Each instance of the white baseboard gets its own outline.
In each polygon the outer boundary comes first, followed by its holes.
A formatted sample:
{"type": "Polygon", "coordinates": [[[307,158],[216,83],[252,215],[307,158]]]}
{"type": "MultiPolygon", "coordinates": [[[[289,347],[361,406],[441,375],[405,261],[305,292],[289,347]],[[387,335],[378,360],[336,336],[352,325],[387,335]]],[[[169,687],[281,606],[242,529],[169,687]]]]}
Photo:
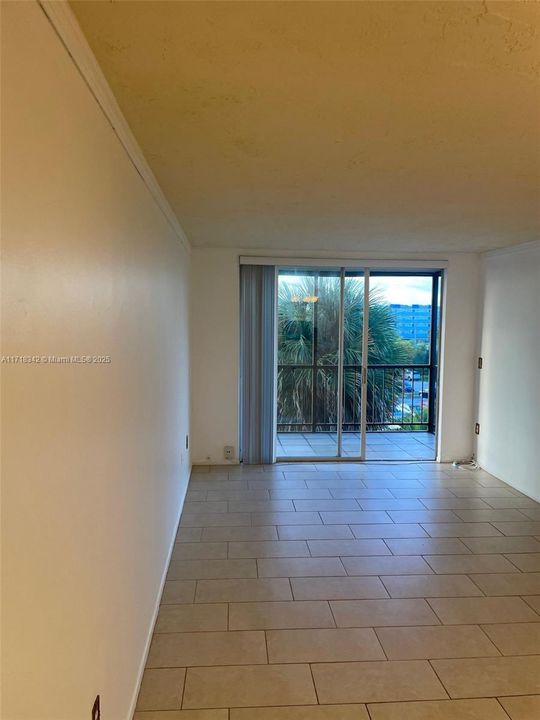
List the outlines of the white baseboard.
{"type": "Polygon", "coordinates": [[[144,650],[138,670],[134,691],[127,720],[133,720],[139,693],[151,643],[158,614],[161,600],[172,553],[175,545],[175,541],[189,483],[192,465],[190,465],[188,471],[188,476],[183,495],[180,502],[174,529],[161,578],[159,587],[147,637],[144,650]]]}

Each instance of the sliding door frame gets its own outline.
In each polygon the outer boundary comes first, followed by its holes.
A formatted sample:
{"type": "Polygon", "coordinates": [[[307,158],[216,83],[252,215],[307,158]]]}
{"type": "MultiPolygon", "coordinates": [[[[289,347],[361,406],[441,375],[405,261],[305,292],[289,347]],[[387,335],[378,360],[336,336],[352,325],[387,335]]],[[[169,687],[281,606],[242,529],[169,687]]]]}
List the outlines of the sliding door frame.
{"type": "MultiPolygon", "coordinates": [[[[370,275],[415,275],[432,277],[432,314],[430,340],[430,359],[429,426],[434,428],[435,442],[435,457],[431,460],[416,460],[412,462],[437,462],[438,458],[440,414],[441,358],[444,313],[445,283],[447,262],[437,261],[375,261],[341,260],[337,262],[328,260],[276,258],[241,257],[240,262],[254,264],[274,264],[276,268],[275,277],[276,286],[275,299],[275,357],[274,448],[277,444],[277,386],[278,364],[278,285],[280,271],[288,269],[313,271],[332,268],[340,273],[340,305],[338,334],[337,397],[337,411],[336,416],[337,444],[335,456],[314,456],[275,457],[277,462],[329,462],[352,463],[369,461],[366,448],[367,432],[367,393],[369,326],[369,307],[370,275]],[[362,351],[361,360],[360,437],[359,455],[343,457],[344,361],[344,294],[346,273],[351,270],[362,271],[364,284],[363,299],[362,351]],[[434,352],[438,355],[434,364],[434,352]],[[435,385],[437,393],[432,392],[435,385]]],[[[373,460],[372,462],[393,462],[390,460],[373,460]]]]}
{"type": "Polygon", "coordinates": [[[340,302],[338,334],[338,354],[337,377],[337,392],[336,407],[337,411],[336,415],[337,425],[337,458],[341,460],[342,452],[342,432],[343,410],[343,400],[344,346],[344,286],[345,270],[342,266],[340,269],[340,302]]]}
{"type": "Polygon", "coordinates": [[[370,272],[369,268],[364,268],[363,321],[363,328],[361,366],[361,411],[360,434],[360,461],[366,461],[367,414],[367,380],[368,358],[369,352],[368,348],[369,338],[369,303],[370,281],[370,272]]]}

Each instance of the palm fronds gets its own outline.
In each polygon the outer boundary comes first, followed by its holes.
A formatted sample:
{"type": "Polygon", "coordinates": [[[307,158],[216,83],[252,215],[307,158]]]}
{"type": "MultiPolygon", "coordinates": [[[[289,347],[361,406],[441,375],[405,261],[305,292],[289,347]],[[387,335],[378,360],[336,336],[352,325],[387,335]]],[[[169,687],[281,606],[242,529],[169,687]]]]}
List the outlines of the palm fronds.
{"type": "MultiPolygon", "coordinates": [[[[311,429],[334,430],[337,419],[337,372],[339,337],[340,276],[333,273],[312,273],[293,277],[281,276],[278,286],[278,423],[282,429],[306,430],[311,429]]],[[[363,348],[364,284],[362,278],[347,277],[344,286],[344,319],[343,323],[344,355],[343,425],[358,423],[360,418],[361,366],[363,348]]],[[[370,365],[406,363],[408,353],[396,330],[391,309],[378,290],[371,290],[369,297],[368,361],[370,365]]],[[[394,400],[401,388],[401,378],[370,372],[368,378],[368,418],[392,418],[394,400]]]]}

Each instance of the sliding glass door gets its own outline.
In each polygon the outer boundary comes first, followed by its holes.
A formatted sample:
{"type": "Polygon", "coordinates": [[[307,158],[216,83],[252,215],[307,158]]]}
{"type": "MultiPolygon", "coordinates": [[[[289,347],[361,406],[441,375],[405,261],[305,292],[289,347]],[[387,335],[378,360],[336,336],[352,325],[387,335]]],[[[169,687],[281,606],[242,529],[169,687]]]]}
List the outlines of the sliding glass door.
{"type": "Polygon", "coordinates": [[[435,458],[436,400],[438,373],[438,339],[440,295],[440,273],[391,273],[361,268],[280,268],[277,277],[277,310],[276,455],[278,459],[418,460],[435,458]]]}
{"type": "Polygon", "coordinates": [[[439,316],[440,300],[440,273],[396,273],[372,271],[370,275],[370,341],[367,376],[366,460],[434,460],[436,455],[436,409],[437,405],[439,316]]]}
{"type": "Polygon", "coordinates": [[[368,343],[366,318],[368,311],[365,300],[368,278],[364,271],[351,270],[343,272],[343,289],[344,293],[343,312],[343,378],[341,440],[341,457],[361,459],[364,451],[365,423],[365,407],[366,395],[364,387],[366,376],[366,365],[367,359],[364,354],[364,349],[368,343]]]}
{"type": "Polygon", "coordinates": [[[309,457],[339,457],[338,435],[340,408],[339,404],[341,373],[341,272],[337,270],[296,270],[286,269],[278,273],[277,306],[278,327],[277,338],[277,456],[309,457]]]}

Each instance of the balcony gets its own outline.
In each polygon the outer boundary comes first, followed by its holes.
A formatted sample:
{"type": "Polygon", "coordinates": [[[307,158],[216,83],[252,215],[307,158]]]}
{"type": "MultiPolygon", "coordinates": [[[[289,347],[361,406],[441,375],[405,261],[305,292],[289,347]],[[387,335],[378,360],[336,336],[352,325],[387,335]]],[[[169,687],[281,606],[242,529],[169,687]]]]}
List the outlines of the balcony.
{"type": "MultiPolygon", "coordinates": [[[[368,366],[366,377],[366,460],[430,460],[435,459],[436,367],[426,364],[404,365],[387,364],[368,366]]],[[[338,448],[337,405],[338,366],[328,364],[306,365],[283,365],[278,365],[278,416],[277,457],[336,457],[338,448]]],[[[360,453],[362,370],[361,365],[343,365],[342,416],[342,457],[358,457],[360,453]]]]}
{"type": "MultiPolygon", "coordinates": [[[[366,454],[368,460],[434,460],[436,452],[435,434],[427,432],[368,432],[366,439],[366,454]]],[[[276,457],[281,458],[302,457],[311,458],[332,457],[336,454],[337,440],[337,434],[325,432],[304,433],[298,432],[277,433],[276,457]]],[[[343,436],[343,444],[342,457],[348,458],[357,457],[359,453],[360,443],[360,433],[346,432],[343,436]]]]}

